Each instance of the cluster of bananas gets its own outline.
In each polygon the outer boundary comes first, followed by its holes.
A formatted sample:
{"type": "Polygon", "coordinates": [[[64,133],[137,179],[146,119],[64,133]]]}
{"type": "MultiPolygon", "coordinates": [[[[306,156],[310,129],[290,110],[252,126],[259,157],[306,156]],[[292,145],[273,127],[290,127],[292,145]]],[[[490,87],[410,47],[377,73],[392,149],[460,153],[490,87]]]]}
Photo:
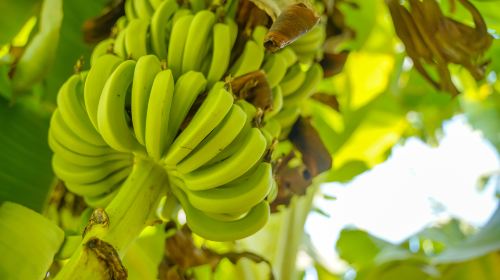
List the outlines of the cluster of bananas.
{"type": "Polygon", "coordinates": [[[137,158],[147,158],[163,168],[170,178],[172,189],[186,211],[188,223],[201,236],[214,240],[238,239],[253,233],[264,225],[269,215],[269,207],[266,198],[273,184],[271,165],[263,161],[263,156],[269,145],[260,129],[252,127],[252,120],[257,110],[253,105],[242,100],[235,103],[232,94],[225,89],[223,82],[217,82],[210,89],[204,74],[190,70],[175,80],[172,69],[163,69],[160,60],[154,55],[141,56],[137,61],[123,59],[109,53],[98,58],[89,71],[73,75],[61,88],[58,97],[58,108],[53,114],[49,136],[49,143],[54,152],[53,167],[55,172],[72,192],[84,196],[87,203],[94,207],[103,207],[110,202],[129,175],[137,158]],[[226,236],[220,234],[220,228],[231,227],[226,236]],[[194,108],[196,113],[187,121],[188,114],[194,108]],[[198,109],[193,107],[197,99],[202,101],[198,109]],[[206,97],[199,97],[206,92],[206,97]],[[213,225],[207,228],[206,223],[213,225]]]}
{"type": "MultiPolygon", "coordinates": [[[[191,1],[191,9],[179,7],[175,0],[154,1],[142,0],[130,0],[125,3],[126,15],[117,22],[117,35],[97,45],[92,55],[90,70],[73,75],[61,88],[58,97],[58,107],[53,114],[49,135],[49,145],[54,152],[53,168],[57,176],[63,180],[69,190],[83,197],[91,207],[105,207],[115,198],[122,185],[130,183],[137,175],[136,162],[146,160],[163,169],[168,177],[165,187],[172,193],[184,209],[190,228],[202,237],[213,240],[235,240],[253,234],[265,224],[269,216],[269,203],[277,193],[271,164],[264,160],[275,139],[284,138],[299,115],[301,102],[310,95],[322,77],[320,65],[301,63],[300,56],[310,51],[304,47],[298,53],[291,47],[276,53],[266,53],[263,43],[268,28],[257,26],[252,32],[239,55],[230,66],[232,52],[238,33],[238,28],[233,19],[204,9],[204,1],[191,1]],[[246,100],[234,100],[233,95],[222,80],[228,75],[237,77],[260,69],[265,70],[273,95],[272,109],[263,113],[246,100]],[[263,120],[259,127],[254,127],[256,117],[263,120]]],[[[316,32],[313,37],[295,46],[299,49],[308,42],[316,44],[316,32]]]]}

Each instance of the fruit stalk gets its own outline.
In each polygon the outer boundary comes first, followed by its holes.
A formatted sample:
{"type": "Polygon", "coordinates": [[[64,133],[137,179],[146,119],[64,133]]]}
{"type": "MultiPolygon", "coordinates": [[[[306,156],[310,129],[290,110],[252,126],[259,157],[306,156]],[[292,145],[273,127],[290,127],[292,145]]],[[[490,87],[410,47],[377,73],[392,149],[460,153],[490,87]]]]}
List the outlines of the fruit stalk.
{"type": "Polygon", "coordinates": [[[104,209],[96,209],[93,214],[83,234],[83,239],[79,247],[74,253],[69,261],[57,275],[56,279],[111,279],[126,279],[126,271],[120,260],[124,255],[129,247],[145,227],[155,222],[150,218],[155,211],[161,194],[165,191],[168,180],[164,169],[152,161],[136,157],[132,172],[110,204],[104,209]]]}

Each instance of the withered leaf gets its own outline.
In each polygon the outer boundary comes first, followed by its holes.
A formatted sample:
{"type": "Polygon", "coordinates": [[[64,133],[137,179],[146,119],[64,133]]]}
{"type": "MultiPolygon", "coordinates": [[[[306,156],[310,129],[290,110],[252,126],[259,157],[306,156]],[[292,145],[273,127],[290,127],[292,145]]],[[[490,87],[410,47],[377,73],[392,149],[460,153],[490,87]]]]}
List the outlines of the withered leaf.
{"type": "Polygon", "coordinates": [[[332,159],[329,152],[323,143],[316,129],[312,126],[309,118],[304,118],[300,117],[294,124],[290,133],[289,138],[293,144],[302,155],[302,159],[310,175],[314,177],[325,171],[330,169],[332,165],[332,159]]]}
{"type": "Polygon", "coordinates": [[[260,108],[264,111],[271,110],[273,101],[272,96],[272,91],[269,84],[267,80],[266,74],[261,70],[257,70],[238,77],[234,78],[229,81],[230,88],[235,96],[240,99],[244,99],[251,103],[258,108],[260,108]]]}
{"type": "MultiPolygon", "coordinates": [[[[159,266],[159,279],[165,280],[188,279],[187,272],[190,268],[206,264],[210,265],[210,266],[214,272],[221,260],[225,258],[235,264],[240,258],[246,258],[256,263],[263,262],[268,263],[272,272],[270,262],[264,258],[256,254],[249,252],[229,252],[221,254],[204,247],[199,248],[194,243],[191,230],[185,225],[165,240],[165,252],[164,257],[159,266]]],[[[271,273],[271,279],[274,279],[271,273]]]]}
{"type": "Polygon", "coordinates": [[[339,103],[337,98],[336,95],[334,95],[323,93],[316,93],[312,95],[311,98],[319,102],[328,106],[334,110],[338,112],[340,112],[339,103]]]}
{"type": "Polygon", "coordinates": [[[272,52],[275,52],[281,49],[295,41],[302,35],[306,33],[314,27],[318,23],[320,19],[311,8],[302,3],[298,3],[289,6],[284,10],[281,13],[273,23],[264,40],[264,45],[266,49],[272,52]]]}
{"type": "Polygon", "coordinates": [[[467,69],[476,80],[484,79],[485,67],[489,61],[480,60],[482,56],[491,45],[493,38],[488,32],[484,20],[478,10],[467,0],[459,0],[460,4],[471,14],[474,22],[474,28],[445,16],[442,12],[438,3],[434,0],[408,0],[411,12],[397,0],[386,0],[397,34],[404,43],[408,56],[412,59],[416,70],[437,89],[449,92],[453,96],[458,94],[458,90],[453,83],[448,67],[450,63],[461,65],[467,69]],[[434,80],[424,67],[424,62],[436,68],[440,80],[434,80]]]}
{"type": "Polygon", "coordinates": [[[108,279],[119,280],[126,280],[128,274],[126,269],[123,265],[118,254],[112,245],[108,243],[97,238],[91,238],[85,245],[85,249],[93,253],[109,275],[108,279]]]}
{"type": "Polygon", "coordinates": [[[118,19],[125,14],[124,8],[125,0],[112,0],[104,9],[101,15],[87,20],[84,23],[82,29],[84,36],[84,41],[88,43],[96,43],[108,37],[111,33],[112,28],[118,19]]]}
{"type": "Polygon", "coordinates": [[[349,51],[343,51],[339,53],[330,53],[326,52],[325,51],[323,59],[319,62],[322,67],[324,72],[324,77],[330,77],[338,74],[342,71],[347,60],[348,54],[349,56],[349,51]]]}

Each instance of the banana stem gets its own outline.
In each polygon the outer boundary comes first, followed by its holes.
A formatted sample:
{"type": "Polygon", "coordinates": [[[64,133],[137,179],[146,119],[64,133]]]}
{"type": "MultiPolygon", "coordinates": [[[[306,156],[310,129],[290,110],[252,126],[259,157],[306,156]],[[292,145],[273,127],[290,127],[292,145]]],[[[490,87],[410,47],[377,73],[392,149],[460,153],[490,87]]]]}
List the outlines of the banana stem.
{"type": "Polygon", "coordinates": [[[162,193],[166,191],[167,179],[165,170],[151,161],[141,159],[137,157],[132,172],[121,187],[118,194],[105,209],[96,209],[93,214],[84,232],[84,236],[81,244],[55,279],[127,279],[126,271],[120,260],[128,248],[139,235],[145,227],[153,223],[151,212],[154,212],[162,193]]]}
{"type": "Polygon", "coordinates": [[[273,266],[276,279],[289,280],[295,280],[298,276],[298,272],[296,262],[297,254],[303,238],[304,232],[304,226],[308,215],[311,210],[314,197],[319,188],[320,184],[318,183],[314,183],[309,188],[305,196],[301,197],[294,197],[292,201],[283,216],[282,227],[280,233],[278,249],[279,254],[276,258],[273,266]]]}

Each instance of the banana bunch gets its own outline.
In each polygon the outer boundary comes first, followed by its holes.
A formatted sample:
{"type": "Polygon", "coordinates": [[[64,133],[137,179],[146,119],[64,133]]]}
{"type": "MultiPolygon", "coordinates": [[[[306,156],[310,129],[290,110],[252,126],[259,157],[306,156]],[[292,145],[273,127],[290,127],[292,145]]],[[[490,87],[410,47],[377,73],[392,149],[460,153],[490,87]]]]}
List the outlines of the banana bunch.
{"type": "Polygon", "coordinates": [[[168,67],[172,72],[175,80],[183,74],[192,71],[202,72],[207,79],[210,86],[222,79],[228,68],[231,55],[231,51],[237,36],[238,28],[235,22],[228,17],[221,19],[214,13],[208,10],[203,10],[204,5],[198,10],[179,7],[175,0],[155,1],[159,3],[151,4],[148,0],[126,1],[126,17],[121,18],[117,23],[116,27],[117,33],[115,38],[106,39],[97,45],[92,56],[92,65],[98,56],[111,52],[123,58],[131,58],[135,60],[142,56],[149,54],[155,54],[162,60],[166,60],[168,67]]]}
{"type": "Polygon", "coordinates": [[[268,112],[266,112],[264,129],[273,135],[277,134],[279,139],[285,138],[294,123],[301,113],[300,106],[313,92],[323,77],[323,71],[321,67],[318,63],[306,64],[299,63],[299,58],[292,48],[288,47],[276,53],[267,55],[262,68],[265,72],[270,86],[272,90],[273,100],[272,109],[268,112]]]}
{"type": "Polygon", "coordinates": [[[265,224],[269,215],[269,207],[266,198],[273,184],[271,165],[262,161],[269,144],[261,130],[251,126],[257,110],[253,105],[243,100],[235,101],[223,82],[217,82],[210,88],[204,74],[191,70],[175,79],[172,69],[165,69],[156,55],[143,55],[137,60],[125,60],[109,53],[97,58],[89,71],[73,75],[61,88],[58,97],[58,107],[52,116],[49,134],[49,143],[54,152],[53,167],[55,174],[64,181],[69,190],[84,197],[89,206],[104,207],[112,201],[121,185],[130,182],[137,160],[148,160],[164,169],[169,178],[172,191],[185,210],[188,222],[193,231],[208,239],[219,240],[230,240],[239,239],[255,232],[265,224]],[[209,227],[202,226],[208,222],[213,226],[209,227]]]}

